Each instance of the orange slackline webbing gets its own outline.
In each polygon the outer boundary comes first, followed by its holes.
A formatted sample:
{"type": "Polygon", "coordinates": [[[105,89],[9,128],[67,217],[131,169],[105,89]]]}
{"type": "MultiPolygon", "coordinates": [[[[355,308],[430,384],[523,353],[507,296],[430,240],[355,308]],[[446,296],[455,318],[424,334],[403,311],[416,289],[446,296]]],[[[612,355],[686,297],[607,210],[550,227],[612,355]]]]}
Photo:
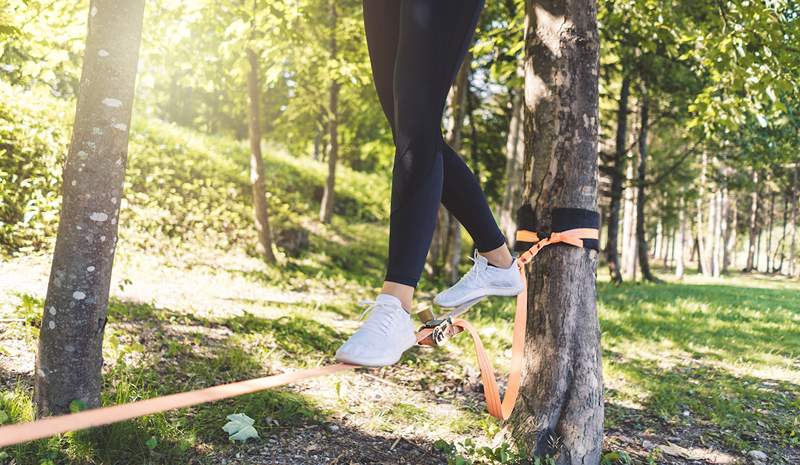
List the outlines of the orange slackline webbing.
{"type": "Polygon", "coordinates": [[[578,228],[560,232],[552,232],[548,238],[540,240],[535,232],[523,230],[517,232],[517,241],[535,243],[535,245],[518,257],[517,261],[523,284],[523,291],[517,295],[515,316],[513,327],[511,363],[506,391],[504,396],[501,400],[495,374],[490,360],[485,351],[477,331],[470,323],[462,319],[454,320],[453,325],[466,330],[472,337],[481,374],[482,383],[484,387],[484,395],[489,413],[498,419],[507,420],[511,415],[519,393],[524,348],[525,332],[527,317],[527,279],[525,267],[545,246],[559,243],[563,243],[583,248],[583,239],[597,239],[599,235],[599,230],[591,228],[578,228]]]}
{"type": "MultiPolygon", "coordinates": [[[[340,363],[321,367],[216,386],[113,406],[0,427],[0,447],[8,446],[72,431],[105,425],[165,411],[238,396],[359,367],[355,365],[340,363]]],[[[517,297],[512,344],[512,357],[508,384],[505,395],[501,402],[498,386],[492,365],[486,353],[476,329],[464,319],[453,320],[453,326],[468,332],[472,337],[475,347],[489,413],[497,418],[505,420],[510,416],[519,392],[527,310],[527,279],[524,266],[545,246],[558,243],[565,243],[579,247],[583,246],[583,239],[598,239],[598,229],[580,228],[553,234],[539,241],[535,233],[528,231],[518,231],[517,240],[537,243],[518,258],[519,269],[523,282],[523,290],[517,297]]],[[[429,337],[433,330],[429,328],[422,328],[417,334],[417,344],[429,337]]]]}
{"type": "MultiPolygon", "coordinates": [[[[331,374],[360,367],[352,364],[338,363],[321,367],[220,385],[198,390],[180,393],[75,413],[44,418],[39,420],[0,427],[0,447],[8,446],[73,431],[110,424],[142,416],[234,397],[297,382],[302,380],[331,374]]],[[[417,336],[417,343],[427,335],[420,332],[417,336]]]]}

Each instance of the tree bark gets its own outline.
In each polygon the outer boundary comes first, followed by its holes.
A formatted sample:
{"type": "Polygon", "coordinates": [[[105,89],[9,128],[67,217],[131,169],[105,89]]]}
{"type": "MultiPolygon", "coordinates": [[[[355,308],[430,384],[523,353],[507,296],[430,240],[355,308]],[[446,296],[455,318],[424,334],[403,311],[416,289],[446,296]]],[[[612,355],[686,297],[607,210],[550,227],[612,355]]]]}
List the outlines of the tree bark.
{"type": "MultiPolygon", "coordinates": [[[[509,423],[513,436],[536,457],[554,456],[556,465],[596,465],[600,461],[603,433],[603,392],[599,325],[596,304],[595,276],[598,256],[596,252],[567,246],[551,246],[542,250],[530,266],[525,356],[521,394],[509,423]]],[[[526,4],[525,37],[525,84],[526,88],[524,198],[537,212],[540,231],[550,231],[553,207],[568,207],[597,210],[598,39],[595,2],[590,0],[570,0],[561,2],[528,0],[526,4]]]]}
{"type": "Polygon", "coordinates": [[[659,281],[653,274],[650,268],[648,249],[645,227],[646,183],[647,141],[649,118],[649,102],[645,89],[641,98],[640,111],[640,128],[638,140],[639,156],[639,162],[637,176],[637,181],[636,224],[636,241],[639,263],[641,270],[643,279],[653,282],[659,281]]]}
{"type": "Polygon", "coordinates": [[[265,181],[263,156],[261,150],[261,131],[259,107],[260,91],[258,54],[249,46],[246,51],[249,64],[248,81],[249,109],[249,136],[251,153],[250,160],[250,177],[252,189],[255,227],[258,235],[257,253],[263,258],[266,263],[272,263],[276,261],[272,248],[272,234],[269,221],[269,212],[265,181]]]}
{"type": "Polygon", "coordinates": [[[73,400],[92,408],[99,406],[102,381],[102,345],[118,226],[119,210],[127,161],[128,140],[141,35],[144,1],[136,0],[120,3],[107,0],[91,0],[87,38],[71,142],[64,169],[63,202],[39,337],[34,394],[37,417],[69,412],[73,400]]]}
{"type": "Polygon", "coordinates": [[[618,104],[615,149],[611,178],[609,210],[607,224],[607,241],[605,249],[606,258],[612,282],[619,284],[623,281],[619,259],[619,231],[620,213],[623,191],[623,180],[626,157],[628,103],[630,91],[630,78],[626,75],[622,80],[618,104]]]}
{"type": "MultiPolygon", "coordinates": [[[[328,125],[330,144],[330,151],[328,157],[328,172],[324,189],[320,210],[320,221],[323,223],[329,223],[332,218],[335,200],[335,184],[336,166],[338,159],[339,144],[338,143],[338,105],[340,86],[335,75],[330,85],[329,98],[328,119],[328,125]]],[[[335,0],[330,0],[330,17],[331,21],[330,42],[330,55],[332,60],[336,60],[338,56],[338,47],[337,43],[336,32],[338,17],[335,0]]]]}

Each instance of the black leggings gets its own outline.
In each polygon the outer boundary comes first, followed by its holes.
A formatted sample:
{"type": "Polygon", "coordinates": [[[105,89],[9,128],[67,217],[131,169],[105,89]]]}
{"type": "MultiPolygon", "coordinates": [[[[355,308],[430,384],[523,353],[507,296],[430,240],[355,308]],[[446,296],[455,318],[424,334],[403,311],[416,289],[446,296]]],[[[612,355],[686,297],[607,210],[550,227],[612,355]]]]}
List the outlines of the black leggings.
{"type": "Polygon", "coordinates": [[[504,244],[505,238],[498,227],[478,181],[465,163],[443,139],[441,121],[448,92],[470,44],[484,0],[363,0],[365,30],[375,84],[380,102],[390,124],[396,149],[394,161],[391,200],[389,251],[386,280],[411,286],[417,285],[431,243],[440,202],[465,226],[480,252],[490,251],[504,244]]]}

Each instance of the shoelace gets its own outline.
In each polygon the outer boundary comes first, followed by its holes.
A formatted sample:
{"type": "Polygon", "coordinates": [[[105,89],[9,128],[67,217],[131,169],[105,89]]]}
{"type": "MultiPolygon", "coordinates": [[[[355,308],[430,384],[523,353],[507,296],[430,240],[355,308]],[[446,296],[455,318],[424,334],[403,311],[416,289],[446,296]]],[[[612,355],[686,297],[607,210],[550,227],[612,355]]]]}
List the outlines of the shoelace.
{"type": "Polygon", "coordinates": [[[487,265],[479,261],[479,255],[477,249],[476,249],[473,256],[468,258],[474,262],[472,268],[460,279],[466,284],[472,284],[479,281],[484,276],[487,265]]]}
{"type": "Polygon", "coordinates": [[[375,326],[379,320],[381,324],[377,327],[383,334],[387,334],[394,324],[395,320],[396,312],[390,311],[392,307],[383,302],[379,302],[375,300],[362,300],[357,303],[365,308],[360,315],[359,320],[363,319],[366,314],[375,309],[384,309],[388,310],[381,313],[388,315],[388,318],[377,318],[367,319],[363,327],[371,328],[375,326]]]}

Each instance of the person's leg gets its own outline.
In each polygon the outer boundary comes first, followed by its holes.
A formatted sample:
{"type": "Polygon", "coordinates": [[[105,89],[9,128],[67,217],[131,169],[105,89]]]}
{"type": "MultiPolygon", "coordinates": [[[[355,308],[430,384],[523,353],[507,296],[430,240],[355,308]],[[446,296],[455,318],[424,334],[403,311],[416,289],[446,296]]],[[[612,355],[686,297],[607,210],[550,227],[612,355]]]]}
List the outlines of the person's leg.
{"type": "Polygon", "coordinates": [[[393,92],[396,151],[393,173],[390,227],[389,252],[386,281],[413,287],[417,285],[431,243],[439,205],[441,201],[444,178],[443,142],[441,136],[441,119],[447,95],[471,40],[484,0],[403,0],[401,6],[400,31],[394,68],[393,92]]]}
{"type": "MultiPolygon", "coordinates": [[[[400,22],[401,0],[362,0],[364,25],[373,79],[379,101],[389,123],[393,138],[396,144],[396,132],[394,126],[394,71],[400,31],[400,22]]],[[[391,295],[399,299],[405,310],[411,311],[415,287],[408,285],[385,280],[381,293],[391,295]]]]}
{"type": "Polygon", "coordinates": [[[407,349],[415,344],[414,326],[407,311],[411,309],[411,296],[421,273],[432,237],[443,186],[443,145],[441,137],[441,118],[447,93],[472,35],[483,0],[364,0],[365,25],[375,81],[381,102],[392,126],[396,150],[393,171],[388,265],[384,290],[367,309],[373,311],[368,320],[337,350],[336,358],[342,362],[374,366],[380,366],[395,363],[407,349]],[[398,15],[391,3],[399,3],[399,31],[395,40],[392,36],[398,15]],[[394,56],[393,71],[389,72],[389,56],[394,56]],[[388,84],[389,75],[392,79],[391,93],[388,84]]]}
{"type": "Polygon", "coordinates": [[[498,226],[479,183],[469,168],[463,160],[450,146],[443,142],[444,172],[444,181],[441,202],[456,218],[466,229],[472,238],[479,253],[487,258],[488,262],[495,266],[506,268],[511,265],[513,258],[506,244],[504,235],[498,226]]]}

